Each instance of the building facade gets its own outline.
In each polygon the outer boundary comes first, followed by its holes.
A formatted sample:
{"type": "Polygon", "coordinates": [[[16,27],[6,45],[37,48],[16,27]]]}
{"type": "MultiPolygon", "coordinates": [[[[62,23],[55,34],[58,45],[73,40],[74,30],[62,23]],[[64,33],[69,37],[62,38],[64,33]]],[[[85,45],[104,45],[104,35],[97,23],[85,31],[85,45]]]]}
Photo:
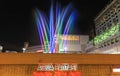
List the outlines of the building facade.
{"type": "Polygon", "coordinates": [[[118,51],[120,48],[119,43],[120,45],[120,0],[112,0],[102,11],[94,20],[95,24],[95,28],[96,36],[95,38],[94,36],[93,43],[95,46],[94,54],[95,53],[113,53],[115,54],[120,52],[118,51]]]}
{"type": "Polygon", "coordinates": [[[87,43],[89,39],[89,36],[87,35],[63,35],[59,36],[58,42],[59,44],[59,51],[61,52],[74,53],[84,53],[87,43]],[[62,43],[63,45],[62,46],[60,45],[61,43],[59,42],[64,42],[62,43]]]}
{"type": "Polygon", "coordinates": [[[118,23],[119,21],[120,23],[120,0],[114,0],[109,4],[108,4],[104,10],[95,18],[94,23],[95,21],[96,35],[99,35],[103,33],[110,28],[111,28],[111,26],[118,23]]]}
{"type": "MultiPolygon", "coordinates": [[[[85,51],[86,46],[89,39],[89,36],[87,35],[60,35],[55,37],[55,40],[54,45],[55,43],[54,48],[54,53],[84,53],[85,51]]],[[[25,52],[34,52],[32,53],[36,52],[49,53],[49,50],[50,46],[48,45],[35,45],[37,46],[32,46],[27,48],[25,52]],[[45,46],[48,50],[46,52],[45,48],[45,46]]]]}

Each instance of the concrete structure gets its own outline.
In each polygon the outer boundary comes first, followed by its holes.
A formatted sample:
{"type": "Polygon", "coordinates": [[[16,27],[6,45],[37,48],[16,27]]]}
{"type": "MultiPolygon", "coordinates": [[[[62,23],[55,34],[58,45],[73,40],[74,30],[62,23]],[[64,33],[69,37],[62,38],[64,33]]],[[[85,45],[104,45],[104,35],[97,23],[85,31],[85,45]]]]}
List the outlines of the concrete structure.
{"type": "Polygon", "coordinates": [[[105,7],[105,9],[103,9],[103,11],[96,17],[94,21],[95,21],[96,35],[100,35],[101,34],[112,26],[112,25],[117,23],[120,22],[120,0],[113,0],[112,2],[105,7]]]}
{"type": "Polygon", "coordinates": [[[113,54],[111,53],[117,54],[119,53],[120,45],[119,47],[120,41],[120,0],[112,0],[102,11],[95,19],[94,21],[95,23],[95,28],[96,36],[93,40],[94,46],[95,44],[95,49],[94,53],[106,53],[113,54]]]}
{"type": "MultiPolygon", "coordinates": [[[[48,54],[32,53],[0,53],[0,76],[33,76],[33,73],[37,71],[38,72],[41,72],[36,70],[36,68],[38,65],[39,64],[46,64],[44,63],[52,64],[50,63],[54,64],[59,63],[59,64],[63,63],[67,63],[69,64],[73,63],[77,64],[77,71],[81,72],[83,74],[80,76],[120,76],[120,72],[112,72],[113,68],[120,68],[120,55],[116,55],[102,54],[48,54]]],[[[41,76],[40,74],[39,76],[41,76]]],[[[76,74],[75,76],[77,76],[76,74]]]]}
{"type": "Polygon", "coordinates": [[[26,49],[25,52],[30,53],[40,52],[43,53],[44,49],[41,45],[34,45],[36,46],[31,46],[26,49]]]}
{"type": "Polygon", "coordinates": [[[94,53],[95,48],[93,40],[92,40],[88,42],[86,48],[85,49],[85,53],[92,53],[93,52],[94,53]]]}
{"type": "Polygon", "coordinates": [[[89,39],[90,38],[86,35],[61,35],[58,40],[59,48],[60,53],[61,52],[74,53],[83,53],[85,50],[87,43],[89,39]],[[59,43],[61,42],[62,41],[66,42],[64,45],[64,42],[62,48],[59,43]]]}
{"type": "MultiPolygon", "coordinates": [[[[89,36],[87,35],[58,35],[60,36],[56,36],[55,39],[55,49],[56,53],[84,53],[85,51],[86,46],[89,39],[89,36]]],[[[39,45],[35,45],[37,46],[28,47],[26,50],[26,52],[35,52],[33,53],[37,52],[41,52],[48,53],[50,52],[45,52],[44,49],[45,46],[47,46],[49,50],[49,45],[41,45],[43,46],[39,45]]]]}

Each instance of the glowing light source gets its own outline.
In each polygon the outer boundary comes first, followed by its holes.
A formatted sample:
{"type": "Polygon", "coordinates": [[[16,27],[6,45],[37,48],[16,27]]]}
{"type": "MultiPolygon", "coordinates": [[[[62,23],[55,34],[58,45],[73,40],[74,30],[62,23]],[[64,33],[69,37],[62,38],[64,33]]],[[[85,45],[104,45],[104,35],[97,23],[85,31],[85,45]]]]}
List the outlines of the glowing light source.
{"type": "Polygon", "coordinates": [[[3,49],[3,46],[0,45],[0,53],[3,49]]]}
{"type": "Polygon", "coordinates": [[[94,43],[95,45],[100,43],[105,40],[111,37],[112,36],[113,36],[117,33],[118,33],[120,25],[120,23],[119,23],[115,25],[114,25],[109,29],[104,32],[100,35],[95,37],[94,39],[94,43]]]}
{"type": "Polygon", "coordinates": [[[22,48],[23,52],[25,52],[26,48],[22,48]]]}
{"type": "Polygon", "coordinates": [[[120,68],[113,68],[113,70],[112,68],[113,72],[120,72],[120,68]]]}
{"type": "MultiPolygon", "coordinates": [[[[59,37],[61,34],[68,35],[70,30],[69,30],[71,26],[73,26],[75,18],[75,12],[76,11],[72,10],[72,5],[70,4],[66,7],[63,9],[61,9],[59,4],[57,2],[56,6],[56,10],[54,12],[53,4],[52,2],[50,9],[49,18],[37,9],[36,10],[35,15],[35,19],[39,34],[40,43],[42,46],[43,44],[45,49],[45,52],[51,53],[55,53],[56,52],[55,49],[55,44],[56,38],[54,37],[59,37]],[[49,45],[47,46],[44,45],[49,45]]],[[[60,43],[59,41],[59,46],[61,47],[67,43],[66,41],[65,43],[63,39],[60,43]]]]}
{"type": "Polygon", "coordinates": [[[64,47],[64,49],[66,52],[68,48],[66,47],[64,47]]]}

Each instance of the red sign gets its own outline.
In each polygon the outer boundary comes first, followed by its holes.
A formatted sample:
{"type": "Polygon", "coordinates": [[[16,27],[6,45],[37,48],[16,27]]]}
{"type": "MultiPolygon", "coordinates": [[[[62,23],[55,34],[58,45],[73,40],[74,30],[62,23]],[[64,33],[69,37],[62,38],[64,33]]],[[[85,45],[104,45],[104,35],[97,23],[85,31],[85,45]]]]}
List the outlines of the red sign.
{"type": "Polygon", "coordinates": [[[34,71],[33,76],[52,76],[53,73],[51,72],[35,72],[34,71]]]}
{"type": "Polygon", "coordinates": [[[54,72],[35,72],[34,71],[33,76],[82,76],[81,72],[75,71],[68,72],[64,71],[56,71],[54,72]]]}
{"type": "Polygon", "coordinates": [[[56,71],[55,73],[54,71],[54,76],[67,76],[67,72],[60,71],[56,71]]]}
{"type": "Polygon", "coordinates": [[[75,72],[70,72],[69,71],[68,76],[82,76],[81,72],[73,71],[75,72]]]}
{"type": "Polygon", "coordinates": [[[44,72],[44,76],[53,76],[52,73],[53,72],[44,72]]]}
{"type": "Polygon", "coordinates": [[[34,71],[33,76],[44,76],[44,72],[35,72],[34,71]]]}

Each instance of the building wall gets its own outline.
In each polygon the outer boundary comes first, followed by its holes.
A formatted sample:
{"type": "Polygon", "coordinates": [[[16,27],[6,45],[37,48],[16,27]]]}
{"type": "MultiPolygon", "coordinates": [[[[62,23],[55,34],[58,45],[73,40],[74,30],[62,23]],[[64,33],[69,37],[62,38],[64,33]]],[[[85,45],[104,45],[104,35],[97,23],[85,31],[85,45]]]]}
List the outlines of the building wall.
{"type": "Polygon", "coordinates": [[[58,41],[59,44],[60,46],[60,43],[59,42],[64,41],[67,43],[64,45],[64,42],[63,44],[64,46],[62,47],[59,46],[59,50],[61,51],[64,51],[64,48],[68,47],[67,48],[67,52],[76,53],[74,52],[79,53],[85,51],[86,46],[89,39],[89,36],[87,35],[64,35],[66,36],[62,35],[61,35],[58,41]],[[61,50],[61,49],[62,49],[63,50],[61,50]]]}
{"type": "Polygon", "coordinates": [[[26,48],[25,52],[34,53],[38,51],[43,52],[44,48],[43,50],[43,46],[39,45],[35,45],[37,46],[33,46],[26,48]]]}
{"type": "Polygon", "coordinates": [[[120,60],[118,59],[120,59],[120,55],[118,54],[119,55],[114,54],[110,55],[111,54],[56,54],[58,53],[53,54],[49,54],[33,53],[0,53],[0,64],[31,64],[46,63],[70,63],[85,64],[120,64],[120,60]]]}
{"type": "MultiPolygon", "coordinates": [[[[71,52],[72,53],[77,52],[77,53],[85,50],[85,48],[89,39],[88,35],[60,35],[56,37],[55,38],[55,50],[58,51],[54,53],[63,53],[68,52],[66,53],[71,52]]],[[[25,52],[29,52],[34,53],[38,51],[44,52],[45,53],[49,53],[49,47],[50,48],[49,44],[46,45],[38,45],[30,47],[28,47],[25,51],[25,52]],[[46,52],[45,50],[44,46],[45,47],[46,46],[48,49],[46,52]]]]}
{"type": "Polygon", "coordinates": [[[85,35],[81,35],[80,38],[80,42],[82,54],[83,53],[87,52],[85,50],[87,46],[89,40],[89,36],[85,35]]]}
{"type": "Polygon", "coordinates": [[[74,63],[78,64],[78,71],[82,72],[82,76],[120,76],[120,73],[113,73],[112,70],[113,67],[120,67],[120,55],[118,55],[112,54],[114,55],[106,54],[49,54],[33,53],[0,53],[0,76],[32,76],[32,73],[37,70],[35,70],[35,69],[39,63],[54,63],[52,64],[57,63],[74,63]]]}
{"type": "Polygon", "coordinates": [[[95,47],[93,41],[94,40],[92,40],[88,42],[86,47],[85,50],[86,53],[90,53],[94,51],[95,47]]]}
{"type": "Polygon", "coordinates": [[[80,40],[81,39],[80,35],[61,35],[56,38],[58,38],[57,41],[58,39],[59,51],[62,52],[74,52],[81,51],[80,40]],[[64,43],[61,43],[62,42],[64,43]],[[62,46],[61,47],[61,45],[62,45],[62,46]]]}
{"type": "MultiPolygon", "coordinates": [[[[120,73],[117,73],[113,74],[112,71],[112,67],[115,66],[120,66],[120,65],[101,65],[97,64],[99,65],[94,65],[90,64],[86,65],[82,64],[84,65],[79,64],[81,65],[78,65],[78,72],[79,70],[82,74],[82,76],[119,76],[120,74],[120,73]]],[[[32,76],[32,75],[35,70],[35,67],[38,65],[34,65],[30,64],[32,65],[0,65],[0,76],[32,76]]]]}
{"type": "Polygon", "coordinates": [[[95,53],[103,53],[103,52],[108,51],[106,52],[111,53],[113,52],[107,52],[109,51],[113,49],[114,48],[113,45],[116,45],[116,46],[114,47],[119,46],[115,44],[117,44],[120,43],[120,0],[111,0],[113,1],[104,8],[106,9],[103,9],[101,13],[96,17],[94,21],[95,21],[95,24],[96,36],[94,39],[94,43],[96,48],[95,53]],[[117,26],[117,29],[111,31],[114,32],[110,34],[110,29],[114,27],[115,26],[117,26]],[[95,43],[96,40],[95,39],[96,38],[97,38],[97,39],[99,42],[100,43],[95,43]],[[118,30],[116,33],[115,30],[118,30]],[[98,52],[98,50],[101,50],[101,52],[100,51],[98,52]],[[109,35],[107,35],[108,33],[109,31],[109,35]],[[103,38],[108,37],[105,39],[103,38]]]}
{"type": "Polygon", "coordinates": [[[32,76],[33,70],[34,72],[35,65],[0,65],[0,76],[32,76]]]}
{"type": "Polygon", "coordinates": [[[109,4],[107,5],[103,11],[99,14],[95,20],[96,34],[97,35],[99,35],[111,27],[113,24],[113,23],[117,24],[116,23],[120,22],[120,0],[114,0],[109,4]]]}

